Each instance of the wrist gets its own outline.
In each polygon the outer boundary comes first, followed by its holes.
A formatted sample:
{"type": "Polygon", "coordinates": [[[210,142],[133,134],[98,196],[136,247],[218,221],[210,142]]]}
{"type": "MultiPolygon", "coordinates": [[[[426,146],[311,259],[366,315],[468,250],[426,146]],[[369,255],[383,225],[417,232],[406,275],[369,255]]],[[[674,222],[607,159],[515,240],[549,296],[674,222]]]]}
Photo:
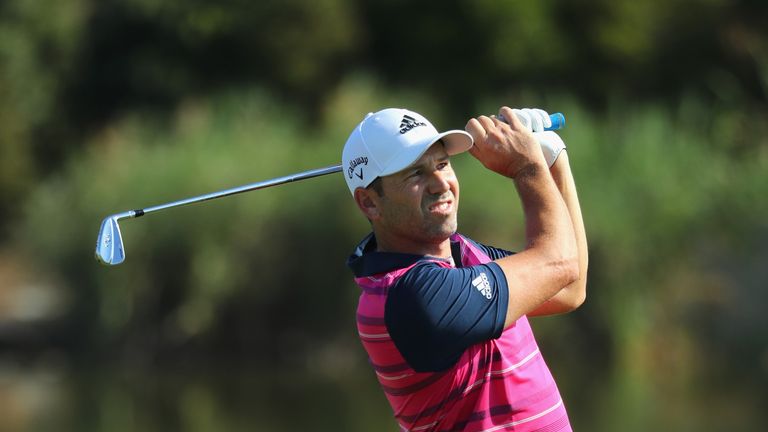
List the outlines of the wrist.
{"type": "Polygon", "coordinates": [[[527,164],[520,168],[514,173],[506,176],[517,182],[527,182],[539,178],[542,174],[547,172],[548,168],[546,164],[542,161],[534,161],[527,164]]]}

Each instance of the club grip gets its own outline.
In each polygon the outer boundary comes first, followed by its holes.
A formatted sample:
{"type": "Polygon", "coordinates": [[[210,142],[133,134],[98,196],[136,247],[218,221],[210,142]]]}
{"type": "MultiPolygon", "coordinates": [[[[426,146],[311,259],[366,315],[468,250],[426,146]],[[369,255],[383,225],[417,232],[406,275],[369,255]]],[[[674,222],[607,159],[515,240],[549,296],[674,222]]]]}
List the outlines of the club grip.
{"type": "MultiPolygon", "coordinates": [[[[565,120],[564,114],[558,112],[549,115],[551,122],[551,126],[543,129],[546,131],[553,131],[563,129],[565,126],[566,121],[565,120]]],[[[499,115],[498,119],[506,123],[508,122],[503,116],[499,115]]]]}
{"type": "Polygon", "coordinates": [[[550,127],[544,129],[550,131],[559,130],[564,128],[566,123],[565,118],[563,114],[558,112],[559,113],[554,113],[549,116],[552,123],[550,127]]]}

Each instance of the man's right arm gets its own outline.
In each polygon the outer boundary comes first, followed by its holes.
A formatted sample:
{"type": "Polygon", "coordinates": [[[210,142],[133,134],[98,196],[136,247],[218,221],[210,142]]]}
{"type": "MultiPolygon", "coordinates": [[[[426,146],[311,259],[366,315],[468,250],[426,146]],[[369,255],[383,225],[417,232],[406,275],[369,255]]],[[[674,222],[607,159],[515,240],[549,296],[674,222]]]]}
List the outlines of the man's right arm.
{"type": "Polygon", "coordinates": [[[510,326],[522,316],[535,310],[565,287],[579,278],[578,252],[573,226],[565,203],[549,171],[538,143],[530,132],[521,123],[508,107],[503,107],[499,113],[509,120],[509,124],[484,116],[469,120],[466,129],[474,138],[474,146],[469,152],[486,167],[513,180],[524,211],[526,231],[526,246],[523,251],[496,261],[506,277],[509,289],[509,298],[505,326],[510,326]]]}

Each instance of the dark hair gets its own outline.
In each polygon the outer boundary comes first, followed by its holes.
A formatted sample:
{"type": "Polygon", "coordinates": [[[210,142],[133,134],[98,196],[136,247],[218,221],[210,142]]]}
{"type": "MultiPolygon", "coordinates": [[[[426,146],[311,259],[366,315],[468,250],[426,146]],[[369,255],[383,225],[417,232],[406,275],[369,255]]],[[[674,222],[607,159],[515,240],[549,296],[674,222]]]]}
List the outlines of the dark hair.
{"type": "Polygon", "coordinates": [[[381,177],[377,177],[373,182],[368,185],[366,189],[371,189],[375,191],[379,196],[384,196],[384,192],[381,177]]]}

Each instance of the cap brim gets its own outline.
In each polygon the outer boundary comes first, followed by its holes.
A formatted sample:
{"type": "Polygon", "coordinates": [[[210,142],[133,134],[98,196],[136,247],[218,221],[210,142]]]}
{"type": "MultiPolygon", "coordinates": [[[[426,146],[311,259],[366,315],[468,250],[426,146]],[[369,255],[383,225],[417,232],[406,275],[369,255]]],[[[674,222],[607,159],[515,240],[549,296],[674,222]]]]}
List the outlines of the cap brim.
{"type": "Polygon", "coordinates": [[[469,150],[473,145],[473,139],[471,135],[465,131],[459,130],[453,130],[441,133],[435,141],[442,139],[446,144],[446,150],[449,155],[454,155],[462,153],[469,150]]]}
{"type": "Polygon", "coordinates": [[[412,146],[400,153],[396,159],[390,162],[390,164],[382,169],[380,176],[385,176],[393,174],[403,170],[414,164],[431,146],[441,140],[444,142],[446,151],[450,156],[462,153],[470,149],[473,144],[473,139],[469,133],[459,130],[451,130],[437,135],[419,145],[412,146]]]}

